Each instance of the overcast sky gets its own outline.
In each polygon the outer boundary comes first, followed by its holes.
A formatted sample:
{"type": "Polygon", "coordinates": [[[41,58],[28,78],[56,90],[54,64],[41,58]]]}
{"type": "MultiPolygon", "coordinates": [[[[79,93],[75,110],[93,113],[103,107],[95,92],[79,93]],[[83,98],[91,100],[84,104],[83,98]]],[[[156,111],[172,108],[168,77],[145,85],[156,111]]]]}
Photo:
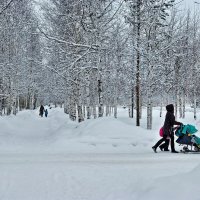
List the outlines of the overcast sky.
{"type": "MultiPolygon", "coordinates": [[[[184,7],[187,7],[188,9],[188,7],[192,9],[194,9],[194,5],[196,7],[199,7],[200,9],[200,4],[199,5],[194,3],[195,2],[199,2],[200,3],[200,0],[183,0],[183,3],[180,3],[184,5],[184,7]]],[[[182,0],[177,0],[174,2],[178,2],[182,0]]]]}

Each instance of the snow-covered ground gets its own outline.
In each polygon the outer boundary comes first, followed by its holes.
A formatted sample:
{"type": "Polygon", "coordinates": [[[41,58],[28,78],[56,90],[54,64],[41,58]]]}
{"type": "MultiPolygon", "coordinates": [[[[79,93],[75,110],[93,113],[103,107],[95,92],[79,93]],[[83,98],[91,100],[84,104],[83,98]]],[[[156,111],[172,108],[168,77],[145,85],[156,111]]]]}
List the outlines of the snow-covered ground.
{"type": "MultiPolygon", "coordinates": [[[[5,116],[0,118],[0,200],[157,200],[170,200],[186,199],[199,200],[200,154],[173,154],[169,152],[163,152],[153,153],[151,148],[159,138],[158,131],[164,121],[165,112],[162,118],[159,117],[159,108],[154,108],[153,113],[153,130],[146,130],[146,114],[144,109],[141,127],[135,127],[135,119],[128,118],[128,110],[120,108],[118,120],[111,117],[107,117],[96,119],[91,119],[79,124],[70,121],[61,108],[52,108],[49,112],[48,118],[40,118],[37,111],[22,111],[16,116],[5,116]]],[[[200,121],[197,113],[197,120],[194,122],[192,113],[189,108],[185,118],[182,122],[186,124],[194,124],[200,131],[200,121]]],[[[176,150],[181,149],[176,143],[176,150]]]]}

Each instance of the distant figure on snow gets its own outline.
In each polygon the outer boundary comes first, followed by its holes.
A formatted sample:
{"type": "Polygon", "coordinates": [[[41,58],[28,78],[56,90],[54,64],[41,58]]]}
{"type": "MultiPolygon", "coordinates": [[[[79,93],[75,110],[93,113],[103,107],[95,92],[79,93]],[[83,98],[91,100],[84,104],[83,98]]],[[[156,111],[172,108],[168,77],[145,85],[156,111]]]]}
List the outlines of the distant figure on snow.
{"type": "Polygon", "coordinates": [[[45,106],[41,105],[39,110],[39,114],[42,118],[43,117],[44,111],[44,107],[45,106]]]}
{"type": "Polygon", "coordinates": [[[48,110],[46,108],[44,112],[45,112],[45,116],[46,118],[48,114],[48,110]]]}

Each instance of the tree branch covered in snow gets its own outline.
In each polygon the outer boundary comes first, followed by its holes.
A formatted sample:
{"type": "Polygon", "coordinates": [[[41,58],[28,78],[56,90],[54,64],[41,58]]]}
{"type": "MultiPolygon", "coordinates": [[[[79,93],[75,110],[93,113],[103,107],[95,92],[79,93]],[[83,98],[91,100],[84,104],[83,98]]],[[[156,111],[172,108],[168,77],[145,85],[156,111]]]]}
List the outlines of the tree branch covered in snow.
{"type": "Polygon", "coordinates": [[[11,0],[7,3],[8,4],[1,9],[3,10],[0,10],[0,15],[2,15],[6,9],[8,9],[13,1],[14,1],[16,0],[11,0]]]}
{"type": "Polygon", "coordinates": [[[117,118],[117,109],[119,105],[126,105],[129,109],[129,116],[134,117],[135,108],[137,112],[137,126],[142,116],[141,106],[147,107],[147,128],[151,130],[152,118],[152,107],[170,103],[174,103],[176,116],[184,117],[186,103],[195,104],[200,97],[199,77],[200,49],[199,13],[192,14],[189,10],[186,14],[180,12],[179,5],[172,0],[145,0],[103,0],[82,0],[55,0],[42,1],[37,5],[31,1],[23,0],[18,1],[10,0],[2,0],[0,12],[0,72],[0,116],[3,110],[9,115],[23,109],[34,109],[42,103],[51,103],[64,105],[64,110],[72,120],[82,121],[86,119],[112,115],[117,118]]]}

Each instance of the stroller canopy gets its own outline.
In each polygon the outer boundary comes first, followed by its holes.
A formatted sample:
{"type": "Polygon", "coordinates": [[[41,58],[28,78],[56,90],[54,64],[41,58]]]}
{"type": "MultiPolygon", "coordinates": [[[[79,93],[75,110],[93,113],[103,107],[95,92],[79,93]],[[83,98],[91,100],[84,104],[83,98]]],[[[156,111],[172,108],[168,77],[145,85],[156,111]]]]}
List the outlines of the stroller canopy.
{"type": "Polygon", "coordinates": [[[192,124],[188,124],[186,125],[181,125],[180,128],[177,129],[175,133],[176,136],[178,137],[182,136],[186,134],[190,134],[193,135],[198,131],[195,126],[191,125],[192,124]]]}
{"type": "Polygon", "coordinates": [[[176,141],[177,143],[182,144],[190,145],[194,143],[199,147],[200,147],[200,138],[194,134],[198,131],[193,125],[187,124],[188,125],[183,125],[178,128],[175,132],[175,135],[179,138],[176,141]]]}

